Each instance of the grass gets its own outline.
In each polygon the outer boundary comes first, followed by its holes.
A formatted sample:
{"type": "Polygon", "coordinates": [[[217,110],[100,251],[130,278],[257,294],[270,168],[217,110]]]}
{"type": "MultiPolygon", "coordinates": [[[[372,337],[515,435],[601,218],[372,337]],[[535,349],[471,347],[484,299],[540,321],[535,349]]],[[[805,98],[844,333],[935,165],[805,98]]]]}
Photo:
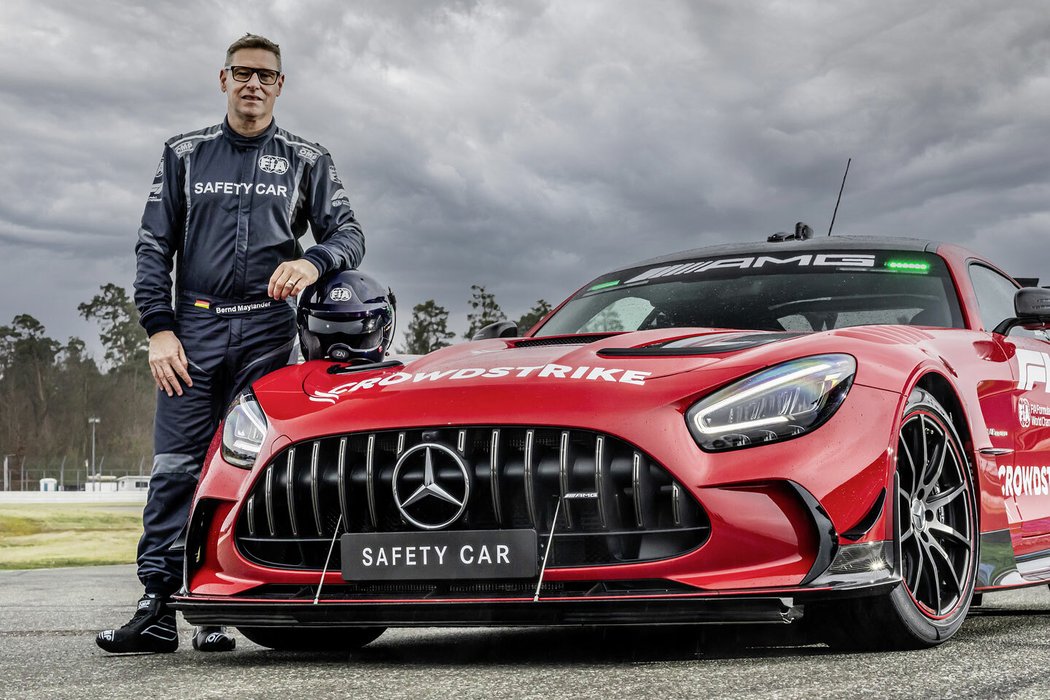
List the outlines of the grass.
{"type": "Polygon", "coordinates": [[[21,504],[17,505],[0,505],[0,569],[23,569],[131,563],[135,561],[137,543],[141,534],[141,505],[93,504],[21,504]]]}

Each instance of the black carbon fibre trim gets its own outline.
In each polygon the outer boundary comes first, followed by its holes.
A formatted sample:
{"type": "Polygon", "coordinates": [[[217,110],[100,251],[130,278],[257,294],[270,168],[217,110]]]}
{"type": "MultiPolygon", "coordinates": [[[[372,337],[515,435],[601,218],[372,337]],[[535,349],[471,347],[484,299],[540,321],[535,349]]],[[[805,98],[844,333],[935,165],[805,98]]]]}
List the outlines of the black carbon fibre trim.
{"type": "Polygon", "coordinates": [[[737,622],[790,623],[802,618],[802,610],[792,598],[766,597],[657,598],[584,601],[497,601],[485,604],[452,602],[379,604],[375,603],[331,602],[323,604],[215,601],[176,599],[173,607],[181,611],[189,624],[258,627],[383,626],[390,627],[449,626],[540,626],[696,624],[737,622]]]}

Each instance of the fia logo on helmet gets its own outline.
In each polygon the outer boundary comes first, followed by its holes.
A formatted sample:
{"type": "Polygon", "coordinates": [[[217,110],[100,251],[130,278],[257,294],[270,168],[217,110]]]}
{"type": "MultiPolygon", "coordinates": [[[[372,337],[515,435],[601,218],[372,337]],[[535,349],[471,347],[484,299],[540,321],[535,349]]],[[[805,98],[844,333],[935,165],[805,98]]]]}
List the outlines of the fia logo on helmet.
{"type": "Polygon", "coordinates": [[[351,300],[352,296],[352,292],[349,288],[341,287],[337,287],[330,291],[329,298],[330,300],[336,302],[345,302],[351,300]]]}

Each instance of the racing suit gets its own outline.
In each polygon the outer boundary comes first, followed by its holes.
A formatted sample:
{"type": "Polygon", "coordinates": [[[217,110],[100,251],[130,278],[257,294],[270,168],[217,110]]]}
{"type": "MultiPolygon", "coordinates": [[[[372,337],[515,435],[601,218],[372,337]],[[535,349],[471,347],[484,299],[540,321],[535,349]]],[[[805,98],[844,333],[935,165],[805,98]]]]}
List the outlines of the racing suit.
{"type": "Polygon", "coordinates": [[[168,595],[178,589],[182,580],[182,557],[170,549],[186,522],[192,498],[210,442],[225,409],[239,392],[263,375],[287,364],[295,345],[296,327],[292,301],[275,301],[266,296],[269,279],[280,262],[301,257],[313,263],[321,274],[357,267],[364,253],[364,238],[328,150],[279,128],[274,121],[264,133],[251,138],[240,135],[225,123],[172,138],[166,144],[144,212],[136,246],[137,270],[134,293],[141,323],[149,335],[166,330],[174,331],[184,347],[193,384],[178,397],[158,390],[154,432],[154,459],[137,560],[139,577],[148,592],[168,595]],[[304,253],[298,242],[309,225],[317,244],[304,253]]]}

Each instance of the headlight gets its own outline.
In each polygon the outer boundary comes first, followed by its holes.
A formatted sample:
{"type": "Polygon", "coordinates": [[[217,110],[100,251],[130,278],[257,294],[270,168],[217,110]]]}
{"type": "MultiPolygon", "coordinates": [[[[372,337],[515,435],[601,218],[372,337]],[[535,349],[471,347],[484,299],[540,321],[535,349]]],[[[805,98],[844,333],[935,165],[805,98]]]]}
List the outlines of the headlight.
{"type": "Polygon", "coordinates": [[[792,438],[812,431],[828,420],[842,403],[852,383],[856,370],[856,362],[850,355],[830,354],[797,359],[766,369],[732,384],[694,404],[686,414],[689,429],[701,448],[707,451],[724,451],[792,438]]]}
{"type": "Polygon", "coordinates": [[[223,430],[221,450],[222,457],[231,464],[243,468],[252,468],[262,446],[267,430],[267,424],[265,416],[257,401],[251,393],[247,392],[234,401],[226,416],[223,430]]]}

